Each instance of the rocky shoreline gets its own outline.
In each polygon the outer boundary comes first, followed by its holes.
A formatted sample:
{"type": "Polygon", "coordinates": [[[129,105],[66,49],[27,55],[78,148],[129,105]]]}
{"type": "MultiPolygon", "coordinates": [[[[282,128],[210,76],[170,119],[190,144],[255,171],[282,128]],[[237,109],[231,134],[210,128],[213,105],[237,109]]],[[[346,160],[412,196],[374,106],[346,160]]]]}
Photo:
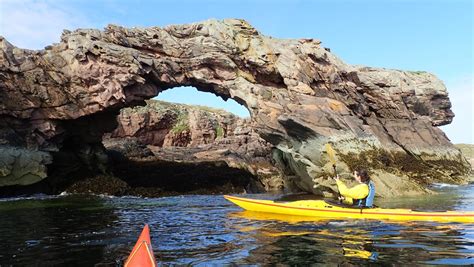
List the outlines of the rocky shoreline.
{"type": "MultiPolygon", "coordinates": [[[[110,138],[129,139],[146,145],[153,160],[160,162],[181,149],[170,150],[166,147],[200,148],[181,153],[185,164],[225,164],[228,172],[243,171],[254,184],[256,190],[303,191],[318,195],[335,190],[326,178],[333,171],[324,147],[329,142],[337,152],[338,172],[347,178],[358,164],[371,169],[380,196],[424,193],[429,183],[466,183],[471,172],[471,165],[438,127],[450,123],[454,117],[445,85],[431,73],[347,65],[315,39],[282,40],[263,35],[243,20],[226,19],[163,27],[131,28],[110,25],[103,30],[85,29],[64,32],[59,43],[38,51],[19,49],[0,37],[0,196],[39,191],[55,193],[76,183],[85,177],[98,177],[112,173],[111,158],[103,142],[103,134],[110,133],[110,138]],[[152,114],[142,118],[138,106],[163,91],[179,86],[195,86],[199,91],[210,92],[225,99],[232,98],[249,110],[250,116],[247,122],[225,122],[225,116],[202,120],[203,112],[183,112],[165,111],[165,116],[172,124],[152,114]],[[235,124],[246,130],[239,135],[235,124]],[[128,107],[132,108],[132,113],[121,112],[128,107]]],[[[165,160],[170,166],[178,161],[165,160]]],[[[236,181],[237,191],[244,189],[236,181]]]]}

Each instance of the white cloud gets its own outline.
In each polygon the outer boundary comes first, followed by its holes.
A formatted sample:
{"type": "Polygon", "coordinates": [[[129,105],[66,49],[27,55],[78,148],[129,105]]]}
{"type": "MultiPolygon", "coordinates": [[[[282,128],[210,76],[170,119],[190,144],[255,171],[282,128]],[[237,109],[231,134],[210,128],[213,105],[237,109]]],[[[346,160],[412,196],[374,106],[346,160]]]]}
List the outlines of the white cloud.
{"type": "Polygon", "coordinates": [[[4,36],[7,40],[18,47],[32,49],[41,49],[55,42],[59,42],[63,29],[68,29],[72,30],[82,27],[87,27],[89,24],[85,18],[60,1],[46,1],[24,0],[17,1],[11,0],[0,0],[0,35],[4,36]]]}
{"type": "Polygon", "coordinates": [[[455,114],[454,120],[451,124],[441,127],[441,128],[447,135],[453,143],[467,143],[474,144],[474,92],[473,79],[474,75],[470,75],[459,79],[453,82],[452,85],[447,84],[449,95],[452,105],[452,109],[455,114]]]}

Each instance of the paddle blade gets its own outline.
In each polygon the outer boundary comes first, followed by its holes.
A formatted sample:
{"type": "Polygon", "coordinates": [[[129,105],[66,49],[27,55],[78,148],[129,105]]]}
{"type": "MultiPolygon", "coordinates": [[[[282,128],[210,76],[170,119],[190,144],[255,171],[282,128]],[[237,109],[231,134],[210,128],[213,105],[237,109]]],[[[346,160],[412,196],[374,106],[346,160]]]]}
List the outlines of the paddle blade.
{"type": "Polygon", "coordinates": [[[329,157],[330,162],[334,165],[336,164],[335,153],[335,152],[332,147],[328,142],[325,146],[326,151],[329,157]]]}
{"type": "Polygon", "coordinates": [[[151,246],[151,242],[149,234],[150,231],[148,225],[145,225],[141,234],[138,239],[127,260],[124,265],[126,267],[155,267],[156,263],[151,246]]]}

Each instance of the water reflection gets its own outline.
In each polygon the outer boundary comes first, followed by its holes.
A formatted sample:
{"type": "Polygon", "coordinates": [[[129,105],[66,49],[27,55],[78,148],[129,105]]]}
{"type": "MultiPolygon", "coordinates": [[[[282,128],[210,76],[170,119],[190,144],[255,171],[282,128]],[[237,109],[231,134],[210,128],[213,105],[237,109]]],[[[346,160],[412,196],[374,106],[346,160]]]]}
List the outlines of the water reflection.
{"type": "Polygon", "coordinates": [[[474,225],[403,222],[399,223],[364,220],[345,220],[317,219],[294,216],[288,217],[276,214],[269,214],[245,211],[241,212],[228,213],[230,218],[246,219],[250,221],[258,221],[261,227],[250,228],[249,232],[260,246],[250,252],[250,256],[241,262],[247,264],[258,262],[270,265],[280,263],[291,265],[308,264],[349,264],[365,264],[373,262],[384,264],[411,264],[416,263],[445,264],[449,262],[453,264],[474,264],[474,251],[472,245],[472,235],[474,231],[474,225]]]}
{"type": "Polygon", "coordinates": [[[114,236],[109,227],[117,217],[111,208],[104,207],[102,199],[98,198],[69,197],[65,198],[27,199],[8,202],[4,201],[0,202],[0,235],[2,242],[2,250],[0,254],[0,265],[43,265],[51,266],[58,265],[93,265],[104,256],[104,240],[114,236]],[[87,248],[87,256],[84,258],[84,248],[87,248]],[[83,221],[87,217],[87,222],[83,221]]]}
{"type": "MultiPolygon", "coordinates": [[[[28,266],[45,265],[80,266],[93,266],[97,264],[120,265],[127,256],[145,222],[149,224],[155,256],[163,265],[279,265],[342,264],[354,265],[379,264],[383,265],[462,264],[474,264],[474,224],[423,223],[364,220],[348,220],[291,216],[243,211],[220,196],[186,196],[159,198],[67,196],[65,197],[23,199],[0,201],[0,238],[2,245],[0,256],[0,265],[28,266]]],[[[454,200],[440,194],[430,200],[441,208],[471,209],[474,205],[473,186],[465,188],[456,188],[454,193],[446,192],[454,200]]],[[[414,198],[412,204],[406,202],[407,207],[424,202],[414,198]]],[[[264,195],[257,198],[271,198],[276,196],[264,195]]]]}

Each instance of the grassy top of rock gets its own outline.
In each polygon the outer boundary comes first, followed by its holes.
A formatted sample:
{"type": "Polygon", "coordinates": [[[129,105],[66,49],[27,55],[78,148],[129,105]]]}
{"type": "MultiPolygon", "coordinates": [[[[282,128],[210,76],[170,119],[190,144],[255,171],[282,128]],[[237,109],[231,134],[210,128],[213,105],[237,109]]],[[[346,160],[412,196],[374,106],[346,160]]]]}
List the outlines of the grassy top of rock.
{"type": "Polygon", "coordinates": [[[467,158],[474,158],[474,144],[455,144],[456,147],[461,150],[462,154],[467,158]]]}
{"type": "Polygon", "coordinates": [[[194,109],[195,110],[199,110],[212,113],[223,116],[229,116],[236,117],[238,116],[225,110],[206,106],[200,105],[193,105],[177,103],[168,102],[154,99],[146,100],[146,106],[137,106],[123,109],[122,112],[128,113],[132,113],[136,112],[139,113],[143,113],[153,111],[160,113],[170,112],[176,111],[180,113],[184,110],[194,109]]]}

